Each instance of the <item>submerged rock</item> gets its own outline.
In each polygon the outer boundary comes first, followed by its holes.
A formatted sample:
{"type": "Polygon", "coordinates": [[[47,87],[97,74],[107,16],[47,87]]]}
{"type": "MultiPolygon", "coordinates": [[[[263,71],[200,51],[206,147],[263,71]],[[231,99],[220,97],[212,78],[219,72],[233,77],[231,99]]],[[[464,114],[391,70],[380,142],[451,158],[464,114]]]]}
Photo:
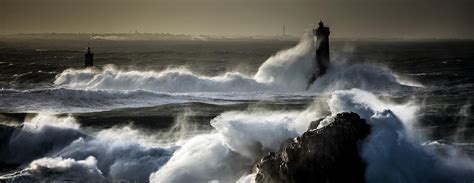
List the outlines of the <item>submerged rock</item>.
{"type": "Polygon", "coordinates": [[[315,121],[310,126],[309,130],[301,136],[296,138],[280,152],[276,153],[272,152],[262,158],[257,165],[257,169],[256,182],[262,183],[279,182],[365,182],[365,169],[366,165],[359,155],[360,140],[364,139],[370,132],[370,126],[355,113],[340,113],[334,118],[334,122],[320,129],[315,129],[321,120],[315,121]]]}

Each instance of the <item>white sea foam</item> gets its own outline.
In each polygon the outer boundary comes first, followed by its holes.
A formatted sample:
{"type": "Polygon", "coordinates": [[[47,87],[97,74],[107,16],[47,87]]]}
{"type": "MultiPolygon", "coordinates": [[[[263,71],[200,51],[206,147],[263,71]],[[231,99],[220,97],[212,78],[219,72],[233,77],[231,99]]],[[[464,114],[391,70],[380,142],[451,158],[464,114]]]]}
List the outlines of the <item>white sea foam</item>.
{"type": "Polygon", "coordinates": [[[156,143],[150,143],[152,137],[144,135],[139,135],[137,131],[128,127],[103,130],[98,132],[88,132],[82,129],[75,123],[73,117],[56,117],[45,114],[40,114],[29,121],[25,122],[23,126],[16,129],[11,135],[7,142],[1,142],[8,144],[8,149],[0,149],[2,156],[0,159],[3,162],[15,164],[28,164],[27,168],[23,170],[21,175],[32,176],[44,180],[57,180],[70,179],[77,180],[120,179],[134,180],[142,182],[147,181],[150,174],[160,168],[170,157],[177,147],[172,146],[162,146],[156,143]]]}
{"type": "MultiPolygon", "coordinates": [[[[171,159],[165,166],[150,177],[150,182],[186,182],[192,180],[196,182],[206,182],[214,180],[226,182],[232,181],[247,182],[253,181],[253,174],[241,176],[246,171],[250,170],[254,162],[262,156],[265,152],[278,150],[285,140],[299,135],[304,131],[298,130],[297,126],[307,126],[311,120],[321,117],[312,106],[304,111],[263,111],[225,112],[211,122],[216,131],[208,135],[194,137],[173,155],[171,159]]],[[[472,180],[474,169],[464,164],[447,164],[443,159],[421,145],[416,135],[411,135],[409,130],[416,121],[416,116],[418,109],[414,103],[396,104],[381,100],[371,93],[362,90],[354,89],[335,92],[328,101],[328,106],[332,114],[328,119],[328,123],[336,113],[352,111],[358,113],[372,125],[372,132],[362,145],[362,156],[368,163],[366,178],[370,182],[417,182],[442,180],[462,182],[468,180],[472,180]]]]}
{"type": "Polygon", "coordinates": [[[328,95],[333,91],[346,89],[357,88],[375,92],[391,92],[413,88],[400,83],[399,78],[387,68],[366,64],[358,64],[349,62],[350,53],[345,52],[335,55],[331,61],[331,66],[326,74],[318,79],[307,89],[309,77],[318,70],[314,65],[314,53],[315,42],[313,36],[305,34],[299,43],[292,48],[281,51],[270,57],[260,66],[255,74],[247,74],[236,72],[227,72],[212,76],[200,75],[185,67],[171,68],[159,71],[147,70],[132,70],[120,69],[113,65],[107,65],[100,68],[68,69],[57,75],[54,88],[19,91],[11,90],[0,90],[0,95],[5,94],[16,97],[1,98],[0,102],[5,103],[4,109],[14,109],[18,111],[38,112],[47,111],[60,113],[65,112],[85,112],[111,110],[115,108],[157,106],[173,103],[200,102],[215,104],[220,104],[224,102],[235,102],[241,100],[258,100],[277,99],[281,96],[288,98],[305,96],[310,97],[316,95],[328,95]]]}
{"type": "Polygon", "coordinates": [[[34,161],[29,164],[25,171],[30,175],[34,177],[42,179],[69,180],[71,179],[76,180],[100,180],[104,178],[101,171],[97,167],[97,161],[94,157],[90,156],[85,159],[77,161],[73,159],[69,158],[64,159],[60,157],[52,158],[42,158],[34,161]]]}
{"type": "MultiPolygon", "coordinates": [[[[315,44],[314,37],[306,33],[295,47],[281,51],[267,59],[253,76],[237,72],[228,72],[213,76],[206,76],[197,74],[186,68],[169,68],[162,71],[151,71],[123,70],[111,65],[105,66],[101,69],[68,69],[57,75],[54,83],[59,87],[65,87],[78,89],[95,90],[105,89],[110,90],[147,90],[157,92],[192,93],[207,92],[229,93],[250,92],[275,92],[284,93],[305,92],[312,73],[318,72],[314,62],[314,51],[315,44]]],[[[385,68],[366,64],[354,64],[346,62],[341,55],[332,60],[332,65],[327,74],[317,80],[309,91],[328,92],[342,89],[359,88],[367,90],[385,90],[402,86],[397,80],[394,73],[385,68]]]]}
{"type": "MultiPolygon", "coordinates": [[[[16,134],[10,144],[30,144],[13,149],[19,156],[11,160],[27,160],[31,157],[41,158],[29,164],[25,170],[29,175],[53,180],[64,177],[82,177],[88,180],[95,180],[102,176],[106,179],[124,179],[157,182],[206,182],[210,181],[233,182],[247,182],[253,180],[253,174],[245,175],[252,167],[254,163],[268,151],[277,151],[286,140],[302,134],[312,120],[324,117],[318,102],[304,110],[298,111],[273,111],[254,109],[225,112],[211,121],[213,131],[182,140],[178,147],[165,147],[152,143],[153,139],[142,135],[130,128],[107,130],[87,135],[77,125],[71,124],[73,120],[68,117],[55,119],[47,116],[33,118],[26,126],[38,126],[32,130],[25,130],[16,134]],[[39,153],[38,149],[46,149],[40,143],[55,147],[43,153],[42,158],[26,152],[39,153]],[[54,126],[50,126],[41,120],[56,121],[54,126]],[[48,168],[62,176],[46,173],[48,168]]],[[[372,125],[372,132],[363,143],[361,155],[368,163],[366,177],[369,182],[378,182],[382,180],[386,182],[454,181],[461,182],[472,179],[474,170],[472,164],[467,163],[458,157],[451,157],[450,161],[445,161],[420,143],[408,130],[416,120],[417,107],[413,103],[397,104],[383,101],[369,92],[357,89],[334,92],[327,103],[332,116],[339,112],[350,111],[357,112],[372,125]]]]}
{"type": "Polygon", "coordinates": [[[45,114],[40,114],[27,121],[20,127],[17,127],[15,130],[7,140],[7,142],[3,141],[1,142],[8,144],[8,149],[3,149],[1,150],[4,156],[0,156],[0,160],[5,162],[15,164],[22,164],[41,157],[50,152],[60,150],[76,139],[82,137],[86,137],[88,136],[78,130],[79,126],[72,117],[59,118],[45,114]]]}
{"type": "Polygon", "coordinates": [[[229,72],[218,76],[211,77],[198,75],[184,68],[178,68],[168,69],[160,72],[150,71],[143,72],[141,71],[123,71],[111,65],[107,65],[101,71],[91,70],[81,70],[69,69],[58,75],[55,84],[72,88],[91,89],[104,89],[127,90],[146,90],[162,92],[232,92],[245,91],[266,90],[265,84],[257,82],[250,77],[242,74],[229,72]]]}
{"type": "Polygon", "coordinates": [[[369,124],[372,126],[371,133],[363,143],[361,155],[367,162],[366,178],[368,182],[468,182],[474,180],[474,163],[468,166],[464,163],[459,163],[453,164],[453,162],[473,162],[463,157],[449,157],[450,161],[445,161],[430,150],[423,147],[416,135],[412,134],[413,123],[416,123],[416,116],[418,108],[411,103],[403,104],[394,104],[382,101],[369,92],[353,89],[354,90],[340,91],[335,93],[328,102],[333,114],[340,112],[351,111],[358,113],[363,118],[367,119],[369,124]]]}
{"type": "Polygon", "coordinates": [[[281,51],[270,57],[260,66],[255,74],[245,74],[237,72],[227,72],[212,76],[200,75],[185,67],[169,68],[161,71],[145,70],[132,70],[120,69],[113,65],[107,65],[101,68],[67,69],[56,76],[55,87],[27,90],[18,90],[4,89],[0,90],[0,94],[8,97],[0,97],[0,102],[4,104],[0,109],[30,112],[41,112],[48,111],[53,113],[76,112],[88,112],[110,110],[116,108],[158,106],[172,103],[201,102],[215,104],[222,104],[236,102],[243,100],[268,100],[279,99],[282,95],[286,98],[309,97],[316,95],[328,95],[333,91],[345,89],[358,88],[374,92],[390,92],[412,88],[399,83],[400,79],[387,68],[366,64],[355,64],[348,61],[349,53],[336,54],[331,61],[331,66],[326,74],[318,79],[307,89],[309,77],[318,70],[314,65],[314,52],[315,42],[313,36],[305,34],[299,43],[292,48],[281,51]]]}
{"type": "MultiPolygon", "coordinates": [[[[72,119],[62,119],[49,125],[51,121],[58,120],[48,116],[35,118],[14,134],[10,140],[11,163],[29,163],[26,170],[32,170],[29,174],[43,178],[56,178],[45,172],[49,169],[74,177],[83,177],[90,180],[103,177],[107,179],[124,179],[157,182],[207,182],[212,181],[231,182],[235,181],[248,182],[253,180],[253,174],[247,175],[256,161],[269,151],[278,151],[287,140],[302,134],[312,121],[325,116],[323,110],[327,107],[331,114],[320,126],[330,123],[332,117],[339,112],[350,111],[356,112],[373,126],[370,136],[363,142],[361,155],[368,163],[366,177],[369,182],[385,182],[464,181],[473,179],[473,166],[468,163],[461,164],[456,162],[468,162],[456,157],[448,164],[429,150],[422,146],[414,129],[418,108],[414,103],[396,104],[381,100],[372,93],[379,90],[396,90],[405,88],[388,69],[366,64],[356,64],[340,63],[336,59],[327,74],[317,80],[310,88],[310,92],[319,92],[329,94],[330,98],[324,106],[316,102],[305,110],[293,111],[271,111],[258,109],[250,109],[246,111],[229,111],[223,113],[211,121],[213,131],[181,139],[170,146],[153,143],[154,138],[149,138],[130,127],[114,128],[94,133],[89,133],[75,124],[72,119]],[[349,90],[340,89],[360,88],[349,90]]],[[[118,90],[127,92],[144,91],[171,93],[220,93],[215,96],[233,96],[237,93],[260,92],[278,92],[290,95],[295,92],[303,92],[313,68],[314,46],[314,37],[305,37],[298,45],[291,49],[282,51],[271,57],[261,66],[255,75],[251,76],[235,72],[230,72],[215,76],[203,76],[182,68],[174,68],[161,71],[132,71],[122,70],[110,65],[100,69],[68,69],[57,76],[55,84],[60,88],[90,91],[106,90],[114,92],[118,90]]],[[[160,134],[155,137],[167,137],[160,134]]]]}
{"type": "Polygon", "coordinates": [[[303,133],[311,121],[321,116],[320,111],[312,106],[306,110],[300,111],[264,111],[260,110],[238,111],[234,111],[226,112],[213,119],[211,123],[215,130],[206,135],[195,136],[188,141],[183,143],[181,147],[161,169],[150,176],[150,182],[206,182],[211,181],[232,182],[236,181],[244,174],[249,171],[254,163],[267,152],[279,150],[284,142],[303,133]]]}

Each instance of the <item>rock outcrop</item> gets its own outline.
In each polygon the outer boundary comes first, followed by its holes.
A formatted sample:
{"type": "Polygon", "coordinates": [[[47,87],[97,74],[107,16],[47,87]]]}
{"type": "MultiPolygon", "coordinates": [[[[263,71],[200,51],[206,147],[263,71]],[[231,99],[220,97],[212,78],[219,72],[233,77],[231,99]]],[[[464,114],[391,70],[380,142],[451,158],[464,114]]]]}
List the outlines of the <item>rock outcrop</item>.
{"type": "Polygon", "coordinates": [[[365,182],[365,171],[366,163],[359,157],[360,145],[360,140],[364,139],[370,132],[370,126],[355,113],[340,113],[334,118],[334,122],[320,129],[315,129],[321,120],[315,121],[310,126],[309,130],[301,136],[296,138],[280,152],[276,153],[270,153],[262,158],[257,165],[257,169],[256,182],[262,183],[287,182],[289,183],[296,182],[365,182]]]}

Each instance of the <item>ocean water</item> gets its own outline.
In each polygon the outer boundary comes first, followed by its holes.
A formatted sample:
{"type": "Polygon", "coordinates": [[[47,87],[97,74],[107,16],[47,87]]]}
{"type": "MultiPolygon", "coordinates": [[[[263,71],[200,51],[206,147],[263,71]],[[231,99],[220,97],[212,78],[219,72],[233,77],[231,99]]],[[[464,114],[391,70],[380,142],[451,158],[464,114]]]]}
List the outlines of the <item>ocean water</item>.
{"type": "Polygon", "coordinates": [[[286,140],[302,134],[312,120],[334,116],[337,112],[354,111],[366,119],[375,129],[363,144],[362,156],[368,163],[366,178],[370,182],[470,182],[474,180],[474,127],[471,102],[474,95],[474,42],[454,40],[331,40],[331,66],[327,74],[317,80],[307,89],[307,82],[312,73],[315,44],[314,37],[303,35],[300,41],[260,40],[181,41],[33,40],[5,39],[0,41],[0,124],[17,128],[14,133],[1,141],[1,147],[9,147],[9,152],[2,152],[0,159],[1,178],[22,180],[26,177],[44,180],[124,180],[144,182],[248,182],[253,178],[252,165],[268,151],[277,151],[286,140]],[[88,44],[92,47],[96,67],[83,69],[84,51],[88,44]]]}

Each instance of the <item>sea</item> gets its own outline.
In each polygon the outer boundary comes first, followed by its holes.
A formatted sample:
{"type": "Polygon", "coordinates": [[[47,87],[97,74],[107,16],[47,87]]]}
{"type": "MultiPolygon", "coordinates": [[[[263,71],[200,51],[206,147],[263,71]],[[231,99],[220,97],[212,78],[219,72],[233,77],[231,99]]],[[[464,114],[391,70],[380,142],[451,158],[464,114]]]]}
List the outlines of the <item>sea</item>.
{"type": "Polygon", "coordinates": [[[300,40],[225,39],[213,40],[110,40],[0,39],[0,134],[0,179],[12,181],[86,181],[167,182],[252,182],[256,172],[254,165],[267,153],[279,151],[288,139],[294,138],[305,132],[310,122],[323,118],[329,123],[332,116],[340,112],[356,112],[372,126],[371,135],[361,143],[361,156],[367,163],[366,178],[368,182],[472,182],[474,178],[474,127],[472,105],[474,94],[474,40],[390,40],[330,39],[331,64],[327,73],[312,83],[307,83],[313,72],[317,72],[314,59],[317,42],[313,36],[303,35],[300,40]],[[84,54],[88,46],[94,54],[94,67],[84,68],[84,54]]]}

